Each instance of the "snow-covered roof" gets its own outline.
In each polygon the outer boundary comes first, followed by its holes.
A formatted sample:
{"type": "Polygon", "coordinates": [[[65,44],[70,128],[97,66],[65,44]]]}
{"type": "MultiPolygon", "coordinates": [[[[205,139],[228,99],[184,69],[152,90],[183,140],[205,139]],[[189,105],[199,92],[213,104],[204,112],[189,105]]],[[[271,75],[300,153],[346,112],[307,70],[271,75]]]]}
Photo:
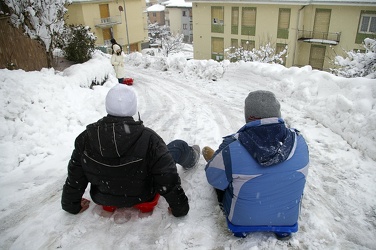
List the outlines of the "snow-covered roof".
{"type": "Polygon", "coordinates": [[[165,10],[165,6],[159,4],[155,4],[147,8],[147,12],[160,12],[165,10]]]}
{"type": "Polygon", "coordinates": [[[220,1],[216,0],[185,0],[188,2],[214,3],[236,3],[243,4],[241,3],[263,4],[277,4],[298,5],[328,5],[361,6],[376,6],[376,0],[224,0],[220,1]]]}
{"type": "Polygon", "coordinates": [[[183,7],[190,8],[192,7],[192,2],[190,2],[183,0],[170,0],[163,3],[166,7],[172,8],[170,7],[181,7],[179,8],[183,7]]]}

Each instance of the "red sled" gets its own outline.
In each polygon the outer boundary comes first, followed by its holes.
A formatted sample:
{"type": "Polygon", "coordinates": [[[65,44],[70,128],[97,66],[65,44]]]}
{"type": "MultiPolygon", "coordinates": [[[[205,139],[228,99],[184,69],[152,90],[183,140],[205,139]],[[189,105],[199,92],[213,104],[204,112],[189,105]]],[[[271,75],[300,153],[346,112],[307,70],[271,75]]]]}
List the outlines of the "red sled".
{"type": "Polygon", "coordinates": [[[133,85],[133,78],[124,78],[123,83],[124,84],[129,85],[133,85]]]}
{"type": "MultiPolygon", "coordinates": [[[[160,195],[158,192],[153,199],[152,201],[142,203],[134,205],[133,207],[139,210],[143,213],[148,213],[153,211],[159,200],[160,196],[160,195]]],[[[107,206],[103,205],[103,210],[110,212],[114,212],[117,208],[116,206],[107,206]]]]}

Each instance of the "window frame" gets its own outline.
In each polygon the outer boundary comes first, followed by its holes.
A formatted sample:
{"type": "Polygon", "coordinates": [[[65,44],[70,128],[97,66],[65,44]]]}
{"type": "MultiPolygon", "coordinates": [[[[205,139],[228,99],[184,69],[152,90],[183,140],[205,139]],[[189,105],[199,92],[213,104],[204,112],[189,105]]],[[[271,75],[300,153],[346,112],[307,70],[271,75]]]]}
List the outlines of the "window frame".
{"type": "Polygon", "coordinates": [[[224,33],[224,7],[222,6],[211,6],[211,32],[214,33],[224,33]]]}
{"type": "Polygon", "coordinates": [[[255,36],[256,32],[257,18],[257,8],[255,7],[242,7],[241,16],[241,35],[255,36]],[[245,18],[247,11],[254,11],[254,20],[249,20],[253,23],[255,23],[252,25],[245,25],[246,17],[245,18]]]}
{"type": "Polygon", "coordinates": [[[356,45],[357,44],[362,44],[365,38],[367,38],[376,39],[376,33],[368,33],[360,32],[360,28],[362,24],[362,17],[365,16],[371,16],[376,15],[376,11],[361,10],[359,14],[359,20],[357,32],[355,40],[356,45]]]}
{"type": "Polygon", "coordinates": [[[277,38],[288,39],[289,33],[290,24],[291,20],[291,9],[289,8],[279,8],[278,24],[277,29],[277,38]],[[281,27],[283,23],[282,22],[282,16],[284,13],[288,13],[288,18],[287,27],[281,27]]]}
{"type": "Polygon", "coordinates": [[[239,26],[240,23],[239,18],[240,17],[239,13],[239,7],[232,7],[231,12],[231,34],[238,34],[239,26]]]}
{"type": "Polygon", "coordinates": [[[213,60],[220,61],[224,60],[224,38],[220,37],[211,37],[211,57],[213,60]],[[219,48],[217,48],[218,46],[219,48]],[[216,50],[218,49],[218,51],[216,50]]]}
{"type": "Polygon", "coordinates": [[[360,20],[358,29],[358,33],[363,34],[376,34],[376,14],[366,13],[362,13],[360,17],[360,20]],[[369,19],[367,27],[367,31],[362,31],[363,22],[365,17],[369,17],[369,19]],[[370,31],[371,26],[372,22],[373,19],[375,23],[375,32],[370,31]]]}

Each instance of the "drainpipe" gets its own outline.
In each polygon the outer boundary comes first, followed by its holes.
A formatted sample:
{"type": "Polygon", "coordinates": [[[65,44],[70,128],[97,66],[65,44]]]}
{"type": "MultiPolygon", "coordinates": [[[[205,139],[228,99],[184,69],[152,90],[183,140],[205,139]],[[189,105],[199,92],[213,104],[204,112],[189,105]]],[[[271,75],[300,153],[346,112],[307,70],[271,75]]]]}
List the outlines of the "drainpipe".
{"type": "Polygon", "coordinates": [[[300,18],[301,12],[306,6],[307,5],[302,6],[298,11],[298,16],[296,26],[296,33],[295,46],[293,54],[293,59],[292,66],[296,65],[295,64],[295,55],[297,50],[298,38],[298,31],[300,18]]]}
{"type": "Polygon", "coordinates": [[[128,29],[128,25],[126,13],[125,0],[123,0],[124,14],[126,27],[127,43],[128,44],[127,47],[128,54],[130,54],[130,47],[129,38],[128,29]]]}

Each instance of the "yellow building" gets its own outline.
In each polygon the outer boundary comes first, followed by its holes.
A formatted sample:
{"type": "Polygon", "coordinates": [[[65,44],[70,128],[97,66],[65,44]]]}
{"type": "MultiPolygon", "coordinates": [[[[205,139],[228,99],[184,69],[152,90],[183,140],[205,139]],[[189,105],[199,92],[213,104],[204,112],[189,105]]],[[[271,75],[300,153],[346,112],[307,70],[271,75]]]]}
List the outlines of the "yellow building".
{"type": "Polygon", "coordinates": [[[185,0],[192,3],[193,19],[193,27],[194,59],[210,59],[221,60],[225,59],[225,49],[232,47],[242,47],[248,50],[270,43],[278,52],[288,45],[288,52],[285,62],[286,67],[310,65],[314,68],[326,70],[333,66],[331,62],[336,54],[343,55],[343,50],[363,49],[362,43],[366,37],[376,39],[376,0],[312,0],[308,1],[292,0],[271,0],[267,1],[241,0],[232,1],[198,0],[185,0]]]}
{"type": "Polygon", "coordinates": [[[111,46],[110,39],[115,38],[118,43],[123,46],[124,53],[138,51],[149,46],[147,27],[147,21],[146,4],[145,0],[72,0],[72,4],[67,6],[68,12],[66,23],[78,25],[81,24],[90,27],[92,32],[97,36],[96,46],[101,47],[107,47],[111,46]]]}

